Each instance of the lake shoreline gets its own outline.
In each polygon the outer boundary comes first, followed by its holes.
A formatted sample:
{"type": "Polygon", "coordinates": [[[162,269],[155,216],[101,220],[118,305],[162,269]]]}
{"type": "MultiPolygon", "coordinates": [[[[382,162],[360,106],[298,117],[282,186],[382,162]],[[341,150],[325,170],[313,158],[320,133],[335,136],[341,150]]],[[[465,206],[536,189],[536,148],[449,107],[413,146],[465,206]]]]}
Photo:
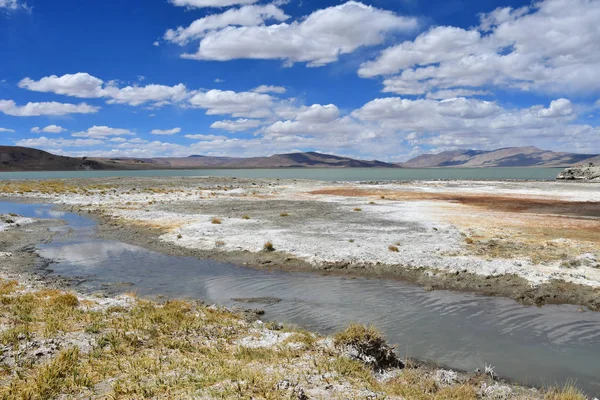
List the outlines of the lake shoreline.
{"type": "MultiPolygon", "coordinates": [[[[313,334],[291,326],[285,326],[272,322],[265,324],[255,318],[247,319],[249,311],[244,312],[196,302],[175,301],[164,299],[158,303],[129,296],[77,292],[77,280],[49,274],[52,260],[41,258],[33,249],[37,244],[51,241],[60,232],[53,230],[65,224],[62,220],[31,220],[25,225],[13,224],[0,232],[0,237],[8,252],[0,257],[0,295],[9,315],[12,310],[10,305],[22,298],[35,303],[42,313],[62,312],[65,320],[58,330],[49,332],[47,322],[34,317],[27,335],[20,336],[3,350],[3,359],[10,369],[19,370],[19,374],[0,379],[5,388],[4,395],[16,395],[25,390],[36,390],[30,380],[19,376],[36,376],[70,351],[76,354],[76,374],[88,374],[94,386],[68,385],[66,380],[52,388],[56,395],[66,390],[88,396],[102,396],[111,392],[118,393],[123,383],[133,379],[133,370],[128,366],[128,373],[110,380],[94,378],[95,363],[106,365],[104,358],[110,355],[110,349],[102,350],[105,335],[120,328],[112,328],[114,312],[120,320],[135,318],[135,310],[141,307],[148,313],[150,308],[155,312],[171,304],[204,312],[217,312],[227,329],[236,329],[242,336],[235,341],[241,348],[260,349],[276,352],[288,351],[280,346],[289,344],[296,360],[286,367],[286,379],[281,379],[280,375],[267,379],[269,389],[282,395],[303,393],[313,398],[328,398],[334,394],[355,397],[375,395],[392,399],[404,397],[408,393],[415,394],[422,390],[442,396],[457,392],[466,399],[500,395],[506,398],[527,398],[541,399],[550,394],[566,391],[578,392],[573,388],[539,390],[508,382],[496,376],[491,365],[489,371],[465,372],[446,368],[431,362],[404,359],[402,368],[387,367],[382,370],[372,370],[362,361],[353,361],[345,349],[334,344],[336,339],[313,334]],[[305,359],[318,364],[322,357],[345,359],[349,357],[357,372],[343,372],[335,370],[328,379],[314,379],[304,382],[295,375],[310,376],[310,364],[301,361],[305,359]],[[82,328],[79,323],[72,325],[71,319],[84,320],[93,313],[96,323],[106,328],[82,328]],[[427,388],[415,383],[428,382],[427,388]],[[17,360],[27,360],[23,367],[17,360]],[[18,350],[24,346],[28,351],[18,350]]],[[[151,350],[158,345],[144,338],[147,333],[139,328],[129,328],[129,335],[136,334],[143,344],[138,344],[136,352],[151,350]]],[[[12,317],[10,324],[3,323],[3,338],[12,330],[21,330],[17,317],[12,317]]],[[[192,387],[177,385],[181,394],[193,391],[192,387]]],[[[150,374],[147,383],[162,378],[150,374]]],[[[148,390],[145,383],[132,390],[148,390]]],[[[178,367],[168,367],[165,372],[174,373],[178,367]]]]}
{"type": "Polygon", "coordinates": [[[187,177],[178,179],[120,178],[85,180],[40,181],[36,183],[38,192],[9,193],[19,182],[4,184],[4,199],[49,202],[62,209],[87,214],[97,219],[99,235],[168,254],[209,258],[255,268],[403,280],[430,289],[447,289],[513,298],[523,304],[577,304],[596,310],[600,309],[600,238],[594,233],[600,225],[600,203],[589,202],[600,192],[600,186],[562,183],[478,182],[356,183],[187,177]],[[263,242],[272,240],[276,251],[262,251],[263,242]],[[538,225],[544,226],[543,230],[529,229],[538,225]]]}

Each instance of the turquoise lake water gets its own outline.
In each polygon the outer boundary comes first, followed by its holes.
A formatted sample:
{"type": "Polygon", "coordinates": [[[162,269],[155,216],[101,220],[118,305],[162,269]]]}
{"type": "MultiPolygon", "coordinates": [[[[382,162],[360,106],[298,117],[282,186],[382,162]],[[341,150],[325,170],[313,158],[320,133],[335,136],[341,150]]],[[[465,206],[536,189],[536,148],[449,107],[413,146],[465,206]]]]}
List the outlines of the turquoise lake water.
{"type": "Polygon", "coordinates": [[[145,177],[184,176],[219,176],[249,178],[261,178],[306,179],[332,181],[363,181],[386,180],[400,180],[404,181],[441,179],[450,180],[554,180],[563,168],[516,168],[441,168],[419,169],[355,168],[336,169],[328,168],[286,168],[264,169],[206,169],[184,170],[137,170],[115,171],[62,171],[40,172],[0,172],[0,180],[15,179],[39,179],[117,177],[139,176],[145,177]]]}

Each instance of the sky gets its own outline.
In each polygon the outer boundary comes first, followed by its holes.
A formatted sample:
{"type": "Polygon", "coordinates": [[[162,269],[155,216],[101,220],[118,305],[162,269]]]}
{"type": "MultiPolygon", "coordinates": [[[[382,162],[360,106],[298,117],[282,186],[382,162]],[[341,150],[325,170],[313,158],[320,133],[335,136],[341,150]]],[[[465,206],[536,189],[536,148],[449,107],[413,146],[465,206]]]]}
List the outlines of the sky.
{"type": "Polygon", "coordinates": [[[538,1],[496,0],[366,0],[362,1],[264,0],[0,0],[0,144],[37,148],[70,156],[145,157],[204,155],[249,157],[301,151],[315,151],[364,159],[403,161],[421,154],[468,148],[488,150],[516,146],[534,146],[549,150],[596,154],[600,151],[600,0],[546,0],[538,1]]]}

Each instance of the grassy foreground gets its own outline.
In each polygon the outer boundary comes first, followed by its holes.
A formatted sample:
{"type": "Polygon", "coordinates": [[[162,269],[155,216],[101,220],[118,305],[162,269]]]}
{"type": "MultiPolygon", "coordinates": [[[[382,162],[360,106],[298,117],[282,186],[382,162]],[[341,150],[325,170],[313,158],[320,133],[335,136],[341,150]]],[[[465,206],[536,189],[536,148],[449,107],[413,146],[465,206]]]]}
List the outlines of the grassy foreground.
{"type": "Polygon", "coordinates": [[[194,302],[171,300],[162,304],[129,296],[113,298],[93,298],[57,290],[25,288],[15,281],[0,280],[0,399],[142,399],[221,399],[286,399],[331,398],[454,399],[505,398],[561,400],[586,399],[573,388],[544,392],[500,384],[485,374],[469,375],[409,364],[404,369],[392,368],[383,373],[374,371],[380,354],[388,361],[394,357],[381,335],[373,328],[354,325],[331,338],[322,338],[305,331],[284,327],[274,323],[248,322],[240,315],[227,310],[194,302]],[[361,362],[348,356],[350,348],[373,355],[372,362],[361,362]]]}

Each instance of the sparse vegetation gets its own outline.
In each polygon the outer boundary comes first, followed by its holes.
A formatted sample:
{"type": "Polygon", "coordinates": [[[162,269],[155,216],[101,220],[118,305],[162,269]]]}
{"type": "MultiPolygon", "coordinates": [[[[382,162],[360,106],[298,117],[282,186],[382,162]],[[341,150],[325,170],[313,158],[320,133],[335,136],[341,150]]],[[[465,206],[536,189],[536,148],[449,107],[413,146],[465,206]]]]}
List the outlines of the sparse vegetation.
{"type": "Polygon", "coordinates": [[[399,250],[398,246],[394,245],[390,245],[389,247],[388,245],[388,250],[392,252],[399,252],[399,250]]]}
{"type": "Polygon", "coordinates": [[[568,384],[561,388],[554,388],[550,389],[544,399],[545,400],[585,400],[588,398],[574,386],[570,384],[568,384]]]}
{"type": "MultiPolygon", "coordinates": [[[[94,300],[58,290],[31,290],[20,287],[18,282],[0,280],[0,323],[7,328],[0,334],[0,343],[5,346],[3,364],[0,370],[0,399],[97,398],[131,399],[146,398],[161,399],[184,398],[260,398],[269,399],[300,398],[292,391],[295,386],[316,387],[323,391],[332,384],[345,388],[344,398],[359,398],[366,389],[389,399],[461,400],[478,398],[481,382],[493,382],[491,378],[483,374],[462,383],[439,384],[434,378],[433,370],[411,363],[395,377],[380,383],[374,378],[372,361],[349,356],[344,349],[351,347],[374,358],[378,366],[398,366],[399,362],[377,328],[354,324],[334,336],[334,348],[322,346],[319,336],[309,332],[275,323],[255,324],[244,322],[243,317],[226,310],[192,301],[169,300],[161,304],[132,297],[126,302],[102,305],[94,300]],[[260,340],[263,335],[279,338],[275,344],[255,347],[243,344],[249,340],[260,340]],[[60,348],[47,348],[42,359],[36,355],[44,345],[43,339],[63,343],[60,348]],[[294,384],[280,386],[286,379],[294,384]]],[[[571,385],[541,393],[523,392],[528,398],[551,400],[585,400],[584,396],[571,385]]]]}
{"type": "Polygon", "coordinates": [[[246,214],[242,216],[243,221],[244,220],[248,220],[252,218],[248,215],[246,214]]]}
{"type": "Polygon", "coordinates": [[[369,204],[370,205],[374,205],[377,204],[373,201],[370,201],[369,204]]]}
{"type": "Polygon", "coordinates": [[[266,241],[263,246],[263,250],[266,251],[270,252],[275,251],[275,249],[273,243],[270,241],[266,241]]]}
{"type": "Polygon", "coordinates": [[[211,223],[214,224],[220,224],[222,223],[221,219],[220,219],[216,217],[214,217],[213,219],[212,217],[211,223]]]}
{"type": "Polygon", "coordinates": [[[217,240],[216,242],[215,240],[215,246],[217,247],[221,247],[225,245],[225,242],[221,240],[217,240]]]}
{"type": "Polygon", "coordinates": [[[289,216],[289,213],[285,212],[281,212],[283,213],[280,213],[280,217],[285,217],[289,216]]]}
{"type": "Polygon", "coordinates": [[[356,207],[358,208],[354,208],[353,211],[357,212],[361,212],[362,210],[363,209],[356,207]]]}

